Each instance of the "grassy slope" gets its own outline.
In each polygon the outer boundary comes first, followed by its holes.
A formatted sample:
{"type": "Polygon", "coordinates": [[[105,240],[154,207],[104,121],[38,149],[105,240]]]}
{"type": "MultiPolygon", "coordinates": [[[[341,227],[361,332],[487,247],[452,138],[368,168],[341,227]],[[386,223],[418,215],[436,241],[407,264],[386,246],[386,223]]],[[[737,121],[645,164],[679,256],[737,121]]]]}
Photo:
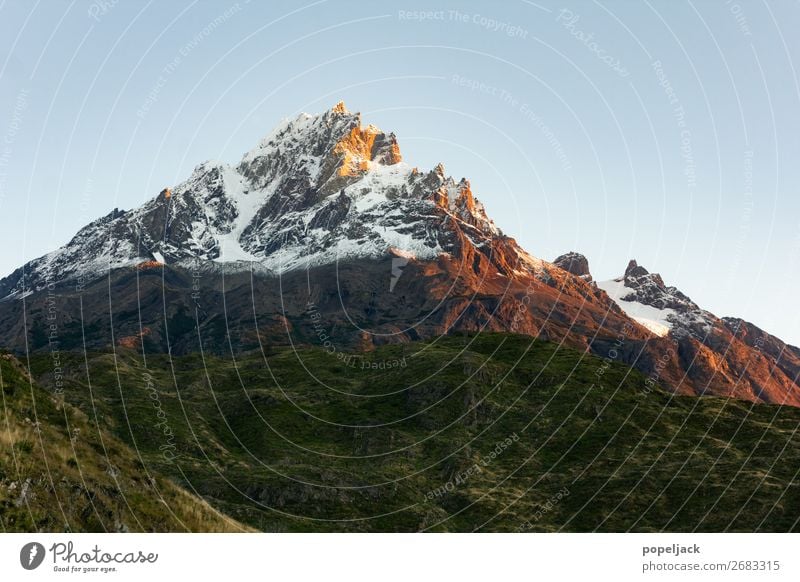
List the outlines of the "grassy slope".
{"type": "Polygon", "coordinates": [[[99,431],[87,415],[32,384],[23,367],[12,357],[0,354],[0,480],[0,531],[239,531],[242,526],[221,515],[202,500],[177,487],[172,481],[147,471],[135,452],[105,431],[99,431]]]}
{"type": "MultiPolygon", "coordinates": [[[[800,410],[714,398],[693,398],[646,390],[643,376],[623,366],[518,335],[484,334],[474,338],[448,337],[432,343],[385,347],[364,356],[369,362],[406,358],[406,366],[380,371],[348,366],[320,349],[286,350],[237,358],[236,364],[219,358],[148,356],[146,369],[138,353],[127,351],[90,357],[89,371],[97,416],[119,439],[140,451],[146,468],[168,475],[238,520],[266,531],[496,531],[755,530],[785,531],[798,528],[800,497],[796,476],[800,463],[800,410]]],[[[83,355],[66,358],[66,398],[82,410],[93,411],[83,355]]],[[[47,383],[52,364],[45,356],[33,361],[33,373],[47,383]]]]}

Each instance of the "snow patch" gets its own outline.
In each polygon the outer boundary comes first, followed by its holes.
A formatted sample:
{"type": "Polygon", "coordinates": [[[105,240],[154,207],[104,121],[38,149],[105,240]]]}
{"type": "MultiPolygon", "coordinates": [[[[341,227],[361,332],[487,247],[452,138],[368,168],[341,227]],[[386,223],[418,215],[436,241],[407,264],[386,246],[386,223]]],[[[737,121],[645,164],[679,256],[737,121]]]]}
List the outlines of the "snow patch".
{"type": "Polygon", "coordinates": [[[631,293],[631,289],[625,287],[623,279],[616,279],[608,281],[597,282],[597,286],[605,291],[614,302],[630,317],[659,337],[667,336],[674,324],[668,319],[676,314],[674,309],[660,309],[634,301],[622,299],[631,293]]]}
{"type": "Polygon", "coordinates": [[[234,220],[230,233],[217,233],[216,237],[220,253],[215,260],[219,262],[258,261],[258,257],[244,250],[241,245],[240,240],[241,235],[254,218],[256,213],[270,194],[263,191],[246,191],[242,175],[226,165],[221,168],[225,194],[236,206],[238,214],[234,220]]]}

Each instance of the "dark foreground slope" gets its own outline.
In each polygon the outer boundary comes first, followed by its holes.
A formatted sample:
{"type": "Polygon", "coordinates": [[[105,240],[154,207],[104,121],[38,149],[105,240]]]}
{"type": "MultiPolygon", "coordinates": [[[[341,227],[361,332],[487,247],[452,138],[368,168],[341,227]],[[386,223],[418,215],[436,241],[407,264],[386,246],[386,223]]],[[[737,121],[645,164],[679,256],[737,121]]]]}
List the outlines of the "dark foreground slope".
{"type": "MultiPolygon", "coordinates": [[[[100,423],[141,454],[147,469],[170,475],[180,487],[198,491],[208,502],[235,519],[265,531],[782,531],[797,530],[800,504],[797,474],[800,463],[800,409],[720,398],[679,396],[649,388],[645,377],[635,370],[551,343],[507,334],[444,337],[432,342],[382,346],[373,351],[349,355],[335,348],[275,349],[237,357],[236,362],[215,355],[147,356],[146,366],[136,351],[89,355],[90,392],[83,355],[64,356],[65,398],[84,411],[90,411],[92,394],[100,423]]],[[[45,385],[53,383],[51,360],[44,355],[33,359],[33,374],[45,385]]]]}
{"type": "Polygon", "coordinates": [[[244,527],[221,514],[195,495],[190,494],[143,464],[136,453],[104,430],[98,431],[93,418],[32,384],[24,368],[11,356],[0,353],[0,393],[3,399],[0,414],[0,532],[119,531],[242,531],[244,527]]]}

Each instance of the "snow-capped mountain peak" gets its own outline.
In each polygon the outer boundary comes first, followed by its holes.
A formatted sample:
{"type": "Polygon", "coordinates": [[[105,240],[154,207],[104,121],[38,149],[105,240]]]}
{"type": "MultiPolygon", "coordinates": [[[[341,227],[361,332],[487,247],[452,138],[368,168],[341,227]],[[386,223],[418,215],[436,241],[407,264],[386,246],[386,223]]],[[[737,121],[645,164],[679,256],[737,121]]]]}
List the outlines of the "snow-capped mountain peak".
{"type": "Polygon", "coordinates": [[[607,281],[598,282],[597,286],[605,291],[627,315],[648,329],[657,336],[665,336],[670,333],[681,335],[691,335],[702,337],[707,334],[715,318],[712,314],[703,310],[687,296],[675,287],[666,285],[659,274],[650,272],[638,264],[636,260],[630,260],[623,276],[607,281]]]}
{"type": "Polygon", "coordinates": [[[118,211],[83,228],[70,243],[44,257],[31,261],[22,269],[0,283],[0,298],[43,286],[44,282],[95,277],[111,269],[152,261],[186,265],[198,260],[231,265],[247,262],[276,273],[343,260],[381,257],[393,249],[421,259],[432,259],[443,253],[458,255],[466,252],[464,244],[479,250],[498,269],[528,269],[537,262],[499,231],[474,196],[469,180],[448,178],[441,163],[426,173],[403,162],[396,136],[373,125],[363,126],[360,113],[351,113],[342,102],[318,115],[303,113],[281,122],[234,166],[211,160],[199,164],[185,181],[165,190],[138,208],[127,212],[118,211]]]}

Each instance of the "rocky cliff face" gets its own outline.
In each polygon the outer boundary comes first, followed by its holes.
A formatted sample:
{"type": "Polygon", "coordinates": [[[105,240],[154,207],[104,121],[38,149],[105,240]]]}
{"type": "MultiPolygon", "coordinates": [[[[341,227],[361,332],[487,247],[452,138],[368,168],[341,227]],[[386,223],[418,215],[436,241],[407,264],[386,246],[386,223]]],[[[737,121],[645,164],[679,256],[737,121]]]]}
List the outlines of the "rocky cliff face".
{"type": "Polygon", "coordinates": [[[509,331],[561,342],[633,365],[679,392],[722,395],[800,405],[795,379],[800,368],[800,352],[750,326],[714,316],[632,260],[621,278],[595,283],[585,256],[571,252],[550,263],[532,256],[494,225],[466,179],[449,178],[441,164],[426,172],[404,164],[396,137],[368,124],[341,104],[320,115],[303,114],[282,123],[234,166],[212,161],[200,164],[186,181],[164,190],[136,210],[116,210],[85,227],[65,246],[25,265],[0,282],[0,343],[11,348],[40,350],[121,347],[186,353],[202,349],[228,353],[279,344],[334,344],[338,350],[367,349],[381,343],[404,342],[460,331],[509,331]]]}

